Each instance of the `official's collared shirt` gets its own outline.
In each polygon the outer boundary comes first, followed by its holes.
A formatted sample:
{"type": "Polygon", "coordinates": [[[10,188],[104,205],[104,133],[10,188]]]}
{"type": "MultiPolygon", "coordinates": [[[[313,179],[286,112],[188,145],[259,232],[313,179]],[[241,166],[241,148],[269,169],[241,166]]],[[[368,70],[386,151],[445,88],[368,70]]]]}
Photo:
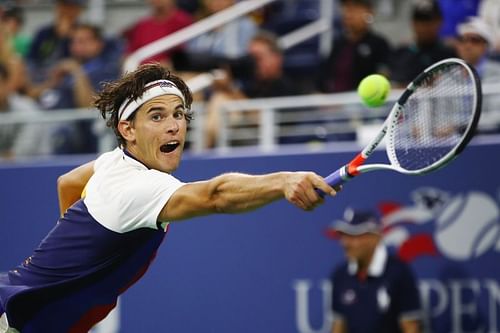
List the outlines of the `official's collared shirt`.
{"type": "Polygon", "coordinates": [[[0,328],[7,325],[24,333],[45,332],[55,333],[86,332],[109,313],[116,305],[117,297],[138,280],[147,270],[166,234],[168,223],[161,225],[157,222],[158,215],[171,196],[183,183],[170,175],[147,167],[119,148],[99,157],[94,164],[94,173],[87,185],[85,197],[68,209],[30,257],[17,267],[5,274],[0,274],[0,328]]]}
{"type": "Polygon", "coordinates": [[[383,245],[378,245],[365,277],[359,277],[358,268],[356,262],[347,262],[337,268],[333,275],[333,291],[332,306],[334,318],[343,320],[347,326],[347,333],[401,333],[400,324],[401,320],[421,319],[420,299],[415,280],[409,267],[398,259],[388,255],[387,251],[383,245]]]}

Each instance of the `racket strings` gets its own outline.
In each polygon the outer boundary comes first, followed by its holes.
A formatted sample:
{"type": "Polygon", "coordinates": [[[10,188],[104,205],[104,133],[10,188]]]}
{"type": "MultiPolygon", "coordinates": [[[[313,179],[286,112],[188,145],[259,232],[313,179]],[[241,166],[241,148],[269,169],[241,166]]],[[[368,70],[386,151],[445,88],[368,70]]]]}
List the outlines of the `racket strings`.
{"type": "Polygon", "coordinates": [[[474,112],[475,94],[474,80],[466,68],[459,64],[448,64],[432,71],[417,86],[398,116],[397,121],[393,122],[391,134],[392,143],[392,159],[404,169],[413,171],[425,168],[436,163],[447,156],[461,141],[468,127],[474,112]]]}

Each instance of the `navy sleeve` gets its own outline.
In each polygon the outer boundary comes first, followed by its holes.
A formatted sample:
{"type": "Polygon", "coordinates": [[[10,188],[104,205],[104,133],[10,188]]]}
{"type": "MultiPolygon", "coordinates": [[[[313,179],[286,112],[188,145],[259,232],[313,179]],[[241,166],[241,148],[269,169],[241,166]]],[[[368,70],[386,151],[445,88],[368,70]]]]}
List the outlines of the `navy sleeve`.
{"type": "Polygon", "coordinates": [[[339,314],[343,316],[345,311],[342,306],[341,300],[340,289],[341,282],[342,278],[341,277],[342,273],[340,268],[336,270],[332,276],[332,283],[333,287],[332,294],[332,309],[335,314],[339,315],[339,314]]]}
{"type": "Polygon", "coordinates": [[[398,287],[395,294],[400,296],[398,300],[399,308],[399,314],[400,319],[404,318],[413,319],[417,319],[421,317],[421,306],[420,297],[417,285],[416,280],[411,269],[407,264],[401,263],[400,271],[400,275],[398,279],[398,287]]]}

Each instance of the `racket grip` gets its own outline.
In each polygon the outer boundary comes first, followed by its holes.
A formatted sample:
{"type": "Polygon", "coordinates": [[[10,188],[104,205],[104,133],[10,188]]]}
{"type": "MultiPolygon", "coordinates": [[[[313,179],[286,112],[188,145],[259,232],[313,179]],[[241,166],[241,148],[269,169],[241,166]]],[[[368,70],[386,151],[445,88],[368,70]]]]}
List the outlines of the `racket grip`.
{"type": "MultiPolygon", "coordinates": [[[[346,176],[346,166],[340,168],[326,177],[324,178],[326,183],[335,188],[336,188],[343,184],[352,177],[348,176],[346,176]]],[[[323,197],[327,194],[322,191],[323,190],[317,189],[316,189],[317,193],[322,197],[323,197]]]]}
{"type": "Polygon", "coordinates": [[[335,187],[336,187],[345,183],[345,181],[341,174],[343,168],[340,168],[326,177],[325,176],[325,180],[330,186],[335,187]]]}

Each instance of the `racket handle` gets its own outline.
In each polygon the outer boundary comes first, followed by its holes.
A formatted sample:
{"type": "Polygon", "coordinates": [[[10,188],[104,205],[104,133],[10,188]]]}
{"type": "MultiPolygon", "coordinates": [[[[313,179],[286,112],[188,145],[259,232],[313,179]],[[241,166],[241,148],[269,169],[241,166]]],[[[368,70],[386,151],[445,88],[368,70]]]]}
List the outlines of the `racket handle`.
{"type": "MultiPolygon", "coordinates": [[[[326,177],[324,178],[327,183],[331,186],[335,188],[336,188],[343,184],[352,178],[347,172],[347,166],[343,166],[337,170],[326,177]]],[[[323,197],[327,194],[322,191],[323,190],[317,189],[316,189],[317,193],[322,197],[323,197]]]]}
{"type": "Polygon", "coordinates": [[[340,168],[326,177],[325,176],[325,180],[330,186],[335,187],[343,184],[347,181],[341,176],[342,170],[345,168],[340,168]]]}

